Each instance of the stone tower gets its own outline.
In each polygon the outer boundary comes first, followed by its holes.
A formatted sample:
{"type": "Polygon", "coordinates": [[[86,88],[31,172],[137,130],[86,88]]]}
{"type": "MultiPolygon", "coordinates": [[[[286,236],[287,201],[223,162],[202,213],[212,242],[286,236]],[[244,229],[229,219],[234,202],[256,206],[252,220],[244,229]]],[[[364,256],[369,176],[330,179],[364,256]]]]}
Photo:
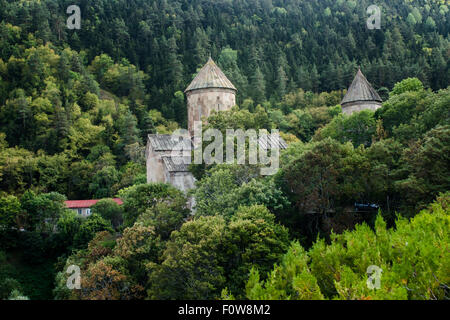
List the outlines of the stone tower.
{"type": "Polygon", "coordinates": [[[355,77],[344,98],[341,103],[342,109],[344,114],[350,115],[355,112],[358,112],[364,110],[371,110],[375,111],[382,106],[382,99],[365,77],[359,69],[355,77]]]}
{"type": "Polygon", "coordinates": [[[185,91],[187,99],[188,117],[188,130],[191,137],[194,136],[194,121],[200,121],[204,118],[207,119],[213,111],[226,111],[232,108],[236,103],[236,94],[237,90],[235,87],[210,57],[208,61],[203,67],[185,91]]]}

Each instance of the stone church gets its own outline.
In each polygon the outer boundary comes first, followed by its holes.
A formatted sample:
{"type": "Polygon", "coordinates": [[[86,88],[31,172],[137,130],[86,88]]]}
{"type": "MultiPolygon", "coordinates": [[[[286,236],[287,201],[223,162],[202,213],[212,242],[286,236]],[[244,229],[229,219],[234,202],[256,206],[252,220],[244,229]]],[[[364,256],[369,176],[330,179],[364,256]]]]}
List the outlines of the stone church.
{"type": "Polygon", "coordinates": [[[236,96],[237,90],[235,87],[210,57],[208,61],[200,71],[185,91],[187,99],[188,117],[188,130],[191,137],[194,136],[194,128],[193,128],[195,121],[201,121],[202,117],[208,118],[213,111],[225,111],[229,110],[236,105],[236,96]]]}
{"type": "Polygon", "coordinates": [[[229,110],[236,105],[236,96],[237,90],[235,87],[210,57],[208,61],[202,68],[187,88],[185,92],[187,98],[188,120],[188,127],[189,137],[179,137],[178,142],[170,135],[152,134],[148,135],[146,151],[147,182],[159,182],[168,183],[183,191],[194,188],[195,180],[192,174],[188,169],[191,156],[190,150],[193,146],[192,138],[194,135],[194,125],[195,121],[200,121],[204,118],[207,119],[213,111],[225,111],[229,110]]]}
{"type": "MultiPolygon", "coordinates": [[[[185,137],[181,136],[175,139],[171,135],[153,134],[148,135],[146,151],[147,183],[158,182],[168,183],[183,191],[187,191],[195,187],[195,179],[189,169],[189,165],[191,158],[191,151],[193,147],[194,123],[208,118],[213,111],[227,111],[236,105],[236,88],[210,57],[208,62],[204,65],[185,91],[187,102],[189,136],[185,137]]],[[[341,104],[343,113],[348,115],[367,109],[375,111],[382,106],[382,100],[378,94],[359,69],[341,104]]],[[[280,149],[287,149],[287,144],[280,136],[279,141],[258,141],[260,148],[268,149],[274,146],[280,149]]]]}
{"type": "Polygon", "coordinates": [[[382,107],[382,99],[363,74],[359,68],[357,73],[344,98],[341,103],[343,113],[349,115],[353,113],[362,111],[363,110],[370,110],[374,111],[382,107]]]}
{"type": "MultiPolygon", "coordinates": [[[[195,186],[195,179],[189,170],[189,166],[191,159],[191,153],[190,151],[193,147],[194,127],[194,123],[203,119],[207,119],[213,111],[227,111],[236,105],[236,88],[210,57],[206,64],[205,64],[185,91],[187,100],[188,122],[188,128],[189,136],[186,137],[180,136],[175,139],[172,135],[150,134],[148,137],[146,151],[147,183],[158,182],[168,183],[183,191],[187,191],[195,186]]],[[[275,148],[280,149],[287,149],[287,144],[280,136],[276,142],[269,134],[268,140],[258,138],[259,149],[268,150],[275,148]]]]}

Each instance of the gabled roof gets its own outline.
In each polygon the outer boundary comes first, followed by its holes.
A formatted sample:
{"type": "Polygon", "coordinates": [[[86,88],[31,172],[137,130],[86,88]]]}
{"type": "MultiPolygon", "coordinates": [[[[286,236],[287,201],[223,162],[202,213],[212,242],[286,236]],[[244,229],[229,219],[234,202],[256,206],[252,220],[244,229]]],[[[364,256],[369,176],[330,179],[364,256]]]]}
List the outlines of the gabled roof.
{"type": "Polygon", "coordinates": [[[235,87],[222,71],[215,63],[210,57],[208,61],[201,69],[194,79],[186,89],[185,92],[199,89],[212,88],[223,88],[228,89],[237,90],[235,87]]]}
{"type": "Polygon", "coordinates": [[[162,159],[164,163],[165,166],[169,172],[188,172],[189,170],[189,166],[191,162],[191,158],[186,156],[163,156],[162,159]]]}
{"type": "Polygon", "coordinates": [[[179,136],[177,141],[173,136],[168,134],[149,134],[148,139],[150,143],[153,150],[156,151],[175,151],[190,150],[192,146],[192,142],[190,138],[186,137],[179,136]]]}
{"type": "Polygon", "coordinates": [[[341,103],[342,105],[354,102],[363,101],[369,101],[382,102],[382,99],[376,91],[368,81],[362,73],[360,69],[359,69],[355,77],[344,98],[341,103]]]}
{"type": "MultiPolygon", "coordinates": [[[[99,201],[101,200],[97,199],[95,200],[71,200],[65,201],[66,207],[70,209],[83,208],[89,208],[94,205],[99,201]]],[[[119,198],[115,198],[112,200],[118,204],[118,205],[122,205],[123,203],[123,201],[119,198]]]]}

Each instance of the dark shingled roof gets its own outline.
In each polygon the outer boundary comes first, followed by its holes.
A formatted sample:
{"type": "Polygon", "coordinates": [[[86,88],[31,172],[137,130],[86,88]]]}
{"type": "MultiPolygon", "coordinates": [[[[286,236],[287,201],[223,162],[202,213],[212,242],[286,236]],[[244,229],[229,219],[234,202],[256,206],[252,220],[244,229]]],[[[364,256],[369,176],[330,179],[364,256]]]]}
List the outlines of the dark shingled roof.
{"type": "Polygon", "coordinates": [[[158,134],[148,134],[148,138],[154,151],[177,151],[188,150],[192,147],[192,142],[190,138],[186,137],[179,136],[178,140],[172,138],[172,135],[164,134],[166,135],[158,134]]]}
{"type": "Polygon", "coordinates": [[[166,156],[162,157],[164,164],[169,172],[188,172],[189,170],[189,166],[191,162],[191,158],[186,156],[185,157],[179,156],[166,156]]]}
{"type": "Polygon", "coordinates": [[[221,88],[237,90],[235,87],[222,71],[215,63],[210,57],[206,64],[205,64],[185,91],[186,92],[199,89],[210,88],[221,88]]]}
{"type": "Polygon", "coordinates": [[[381,98],[362,73],[360,69],[359,69],[355,77],[344,98],[340,104],[342,105],[354,102],[363,101],[371,101],[382,102],[381,98]]]}

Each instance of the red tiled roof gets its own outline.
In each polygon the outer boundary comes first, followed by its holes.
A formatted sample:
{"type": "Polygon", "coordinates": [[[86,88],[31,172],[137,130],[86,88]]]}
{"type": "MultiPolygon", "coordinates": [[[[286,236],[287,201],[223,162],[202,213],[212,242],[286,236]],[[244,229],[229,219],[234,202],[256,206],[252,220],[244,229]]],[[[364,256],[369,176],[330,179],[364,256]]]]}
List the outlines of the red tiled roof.
{"type": "MultiPolygon", "coordinates": [[[[89,208],[97,203],[100,200],[69,200],[64,202],[69,209],[82,208],[89,208]]],[[[114,198],[113,201],[115,201],[118,205],[122,205],[123,203],[123,201],[119,198],[114,198]]]]}

